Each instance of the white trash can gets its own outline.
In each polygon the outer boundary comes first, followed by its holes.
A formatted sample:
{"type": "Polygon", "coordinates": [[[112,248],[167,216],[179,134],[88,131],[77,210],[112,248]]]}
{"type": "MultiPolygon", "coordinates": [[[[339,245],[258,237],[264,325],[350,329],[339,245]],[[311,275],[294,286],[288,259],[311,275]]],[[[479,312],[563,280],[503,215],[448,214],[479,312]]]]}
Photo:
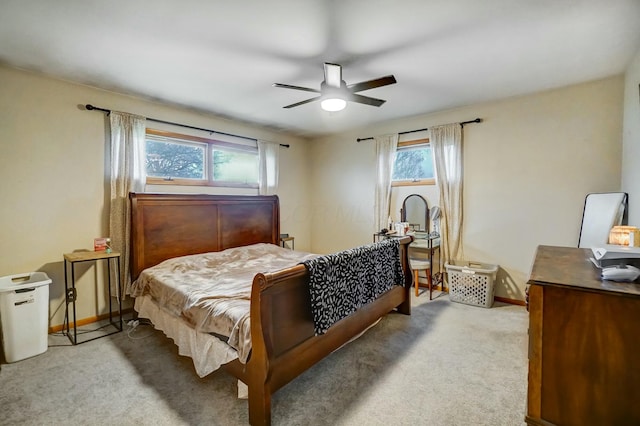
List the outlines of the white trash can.
{"type": "Polygon", "coordinates": [[[32,272],[29,273],[0,277],[0,320],[2,327],[2,344],[6,361],[10,363],[44,353],[48,347],[48,329],[49,285],[53,281],[43,272],[32,272]]]}

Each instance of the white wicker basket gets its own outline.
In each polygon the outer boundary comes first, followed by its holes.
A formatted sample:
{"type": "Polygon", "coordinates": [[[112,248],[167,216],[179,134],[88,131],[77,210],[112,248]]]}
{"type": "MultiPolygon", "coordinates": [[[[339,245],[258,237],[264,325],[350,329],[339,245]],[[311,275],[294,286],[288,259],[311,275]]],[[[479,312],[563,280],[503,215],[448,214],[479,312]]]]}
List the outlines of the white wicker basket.
{"type": "Polygon", "coordinates": [[[495,286],[494,284],[498,268],[498,265],[485,264],[476,262],[456,261],[452,261],[445,264],[448,278],[450,300],[461,303],[489,308],[493,305],[495,286]]]}

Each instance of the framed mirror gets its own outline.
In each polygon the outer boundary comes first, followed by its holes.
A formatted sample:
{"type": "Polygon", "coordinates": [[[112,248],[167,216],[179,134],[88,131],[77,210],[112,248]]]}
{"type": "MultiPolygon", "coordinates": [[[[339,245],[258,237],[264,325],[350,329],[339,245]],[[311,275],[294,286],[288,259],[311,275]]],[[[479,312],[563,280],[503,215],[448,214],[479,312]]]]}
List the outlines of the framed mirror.
{"type": "Polygon", "coordinates": [[[429,232],[429,210],[427,202],[425,198],[418,194],[411,194],[404,199],[400,213],[401,213],[401,222],[409,222],[409,228],[415,231],[422,232],[429,232]]]}

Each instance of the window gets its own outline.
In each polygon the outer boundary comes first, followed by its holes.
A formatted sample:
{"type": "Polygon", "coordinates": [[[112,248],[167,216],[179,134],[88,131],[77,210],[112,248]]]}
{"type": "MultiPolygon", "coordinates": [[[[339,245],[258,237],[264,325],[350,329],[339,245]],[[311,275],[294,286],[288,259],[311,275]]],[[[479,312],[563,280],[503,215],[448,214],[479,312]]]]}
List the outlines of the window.
{"type": "Polygon", "coordinates": [[[146,162],[147,184],[199,185],[212,186],[247,187],[258,188],[258,153],[257,146],[233,143],[150,129],[146,129],[146,162]]]}
{"type": "Polygon", "coordinates": [[[435,176],[432,152],[428,139],[420,139],[418,140],[399,142],[394,162],[392,178],[392,186],[427,185],[435,185],[435,176]]]}

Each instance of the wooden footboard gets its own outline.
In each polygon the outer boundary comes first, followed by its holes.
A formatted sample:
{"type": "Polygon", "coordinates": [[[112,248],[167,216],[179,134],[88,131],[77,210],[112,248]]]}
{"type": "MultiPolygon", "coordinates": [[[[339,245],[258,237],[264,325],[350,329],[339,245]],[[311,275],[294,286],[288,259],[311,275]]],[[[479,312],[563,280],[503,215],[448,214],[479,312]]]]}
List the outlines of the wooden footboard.
{"type": "Polygon", "coordinates": [[[335,324],[323,335],[315,336],[308,284],[309,274],[304,266],[300,265],[270,274],[258,274],[254,279],[252,290],[251,321],[252,352],[248,362],[244,367],[237,361],[228,365],[228,369],[249,386],[249,416],[251,425],[269,425],[271,417],[271,395],[303,372],[365,330],[386,314],[395,309],[404,314],[410,314],[410,293],[412,277],[408,265],[407,248],[412,238],[406,237],[401,242],[401,256],[405,280],[405,287],[396,286],[372,302],[335,324]]]}

